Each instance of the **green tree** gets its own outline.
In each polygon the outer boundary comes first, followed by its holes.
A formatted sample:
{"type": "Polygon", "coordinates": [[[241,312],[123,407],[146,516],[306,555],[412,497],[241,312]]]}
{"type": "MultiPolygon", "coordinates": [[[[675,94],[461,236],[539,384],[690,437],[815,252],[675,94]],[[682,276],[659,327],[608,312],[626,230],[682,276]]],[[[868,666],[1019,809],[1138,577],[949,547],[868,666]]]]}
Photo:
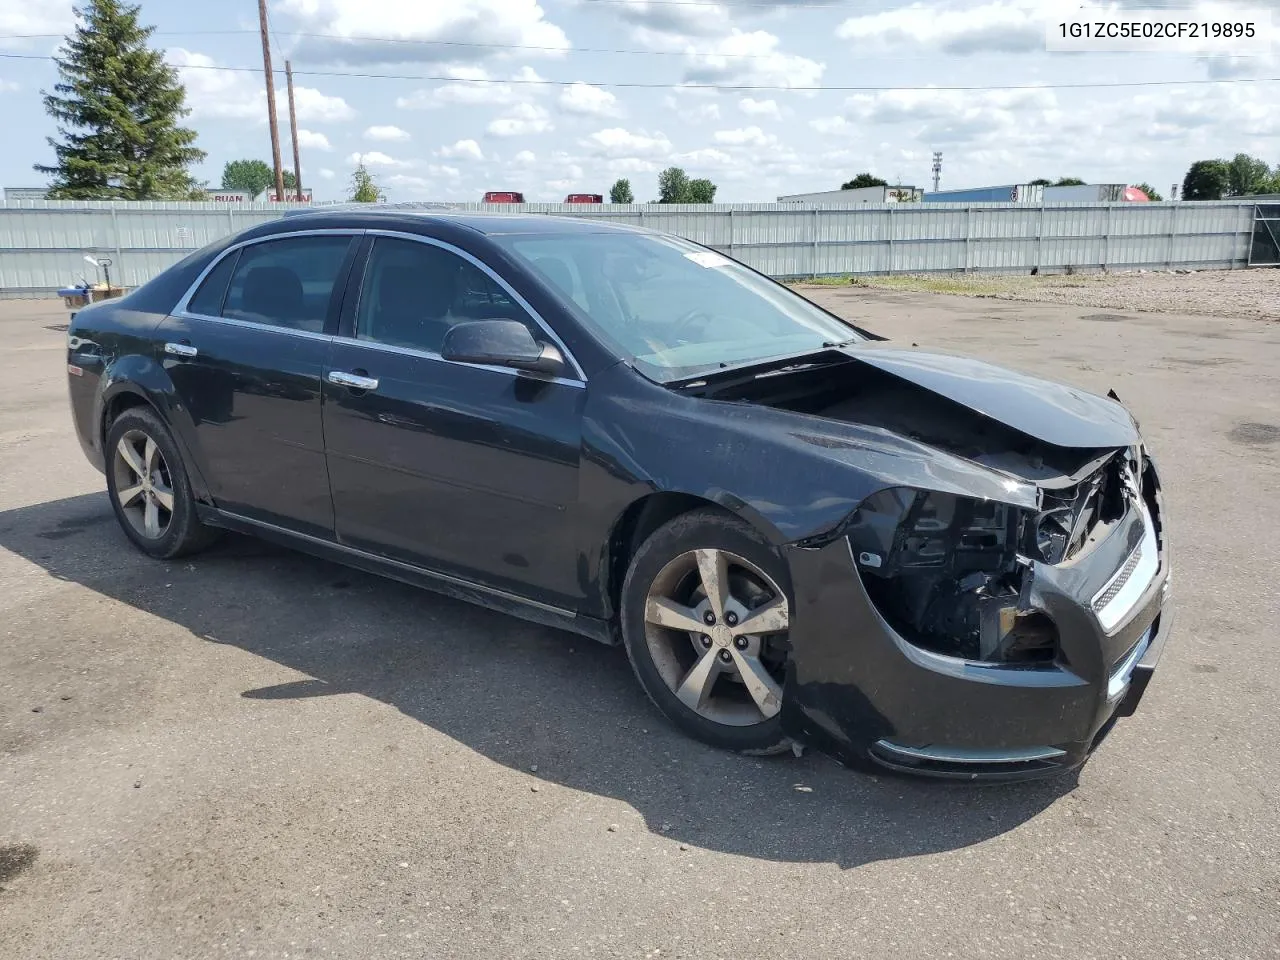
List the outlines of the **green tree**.
{"type": "Polygon", "coordinates": [[[714,196],[718,187],[710,179],[700,178],[688,181],[685,203],[691,203],[710,204],[714,202],[714,196]]]}
{"type": "MultiPolygon", "coordinates": [[[[274,187],[274,173],[272,167],[264,161],[255,159],[244,159],[227,162],[224,167],[221,182],[222,189],[245,191],[251,196],[257,196],[274,187]]],[[[292,170],[284,169],[282,173],[286,191],[296,190],[296,178],[292,170]]]]}
{"type": "Polygon", "coordinates": [[[1046,178],[1037,178],[1029,181],[1029,185],[1036,186],[1052,186],[1052,181],[1046,178]]]}
{"type": "Polygon", "coordinates": [[[1053,183],[1053,186],[1063,187],[1068,186],[1079,186],[1086,185],[1085,181],[1081,179],[1073,177],[1062,177],[1053,183]]]}
{"type": "Polygon", "coordinates": [[[612,186],[610,190],[610,202],[618,204],[630,204],[634,203],[634,197],[629,179],[623,178],[619,178],[612,186]]]}
{"type": "Polygon", "coordinates": [[[1158,202],[1165,199],[1155,188],[1144,182],[1133,185],[1136,189],[1140,190],[1152,201],[1158,202]]]}
{"type": "Polygon", "coordinates": [[[368,203],[374,203],[385,202],[385,195],[373,176],[362,163],[359,163],[352,175],[351,182],[351,194],[349,198],[351,202],[368,203]]]}
{"type": "Polygon", "coordinates": [[[1272,176],[1270,168],[1265,161],[1240,152],[1227,164],[1229,177],[1229,196],[1242,196],[1264,192],[1268,189],[1272,176]]]}
{"type": "Polygon", "coordinates": [[[881,187],[888,186],[887,181],[877,177],[867,172],[863,172],[854,177],[853,179],[841,185],[841,190],[847,190],[864,188],[869,187],[881,187]]]}
{"type": "Polygon", "coordinates": [[[1220,160],[1204,160],[1193,162],[1184,179],[1181,192],[1183,200],[1221,200],[1230,188],[1230,171],[1227,162],[1220,160]]]}
{"type": "Polygon", "coordinates": [[[689,180],[685,171],[678,167],[670,167],[660,172],[658,176],[659,202],[666,204],[687,202],[689,180]]]}
{"type": "Polygon", "coordinates": [[[199,189],[188,169],[207,155],[194,146],[197,133],[178,124],[189,112],[176,71],[165,63],[162,53],[146,45],[155,27],[142,27],[138,21],[139,8],[113,0],[84,0],[84,5],[74,9],[79,21],[54,60],[61,80],[54,85],[54,93],[42,92],[45,109],[56,122],[59,138],[47,138],[57,158],[53,165],[36,164],[34,169],[53,178],[48,195],[51,199],[187,199],[199,189]]]}
{"type": "Polygon", "coordinates": [[[244,191],[251,196],[256,196],[267,190],[274,183],[274,175],[272,167],[262,160],[252,159],[242,159],[226,162],[222,173],[221,184],[223,189],[244,191]]]}

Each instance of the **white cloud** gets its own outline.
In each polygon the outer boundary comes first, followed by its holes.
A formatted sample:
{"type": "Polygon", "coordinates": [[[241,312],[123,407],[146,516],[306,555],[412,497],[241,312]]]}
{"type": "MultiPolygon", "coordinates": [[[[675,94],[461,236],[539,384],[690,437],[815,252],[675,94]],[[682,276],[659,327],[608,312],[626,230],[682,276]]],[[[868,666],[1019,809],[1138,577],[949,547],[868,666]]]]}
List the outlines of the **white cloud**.
{"type": "Polygon", "coordinates": [[[537,163],[537,156],[532,151],[526,150],[522,150],[517,153],[513,159],[513,163],[519,166],[527,166],[537,163]]]}
{"type": "MultiPolygon", "coordinates": [[[[316,89],[304,86],[294,86],[295,103],[298,120],[306,122],[338,122],[348,120],[355,116],[355,111],[342,97],[327,95],[316,89]]],[[[287,91],[277,90],[277,111],[288,111],[287,91]]]]}
{"type": "Polygon", "coordinates": [[[547,20],[545,8],[536,0],[438,0],[283,0],[273,6],[301,31],[324,36],[301,37],[293,56],[306,61],[364,65],[376,63],[437,62],[464,57],[474,61],[502,58],[504,47],[518,46],[535,48],[530,55],[559,58],[570,45],[563,29],[547,20]],[[366,40],[371,33],[385,40],[366,40]]]}
{"type": "Polygon", "coordinates": [[[748,145],[761,147],[776,144],[778,139],[774,136],[766,133],[757,125],[744,128],[716,131],[713,135],[713,139],[718,143],[729,145],[748,145]]]}
{"type": "Polygon", "coordinates": [[[677,37],[702,37],[714,35],[728,29],[730,19],[727,7],[722,3],[706,1],[686,4],[664,2],[660,0],[621,0],[612,11],[624,21],[635,26],[638,39],[651,44],[662,42],[662,38],[677,37]]]}
{"type": "Polygon", "coordinates": [[[978,5],[914,3],[908,6],[847,19],[837,28],[836,35],[841,39],[851,41],[862,49],[890,49],[906,47],[930,48],[953,54],[965,54],[979,52],[1025,52],[1044,47],[1044,19],[1048,6],[1040,0],[995,0],[978,5]]]}
{"type": "Polygon", "coordinates": [[[394,125],[376,125],[366,128],[363,135],[365,139],[370,140],[388,142],[401,142],[410,140],[411,136],[408,132],[394,125]]]}
{"type": "Polygon", "coordinates": [[[631,156],[666,156],[672,151],[672,142],[662,133],[649,134],[644,132],[632,132],[620,127],[601,129],[591,134],[582,141],[583,145],[600,154],[618,157],[631,156]]]}
{"type": "Polygon", "coordinates": [[[1063,0],[952,0],[942,3],[918,2],[879,12],[850,17],[842,22],[836,30],[836,37],[852,42],[860,50],[876,52],[919,48],[959,56],[990,53],[1039,53],[1045,50],[1045,28],[1050,21],[1068,9],[1074,15],[1115,8],[1175,10],[1177,21],[1213,20],[1230,6],[1260,8],[1275,4],[1273,0],[1184,0],[1170,4],[1167,0],[1079,0],[1064,6],[1063,0]]]}
{"type": "Polygon", "coordinates": [[[334,179],[336,175],[335,171],[326,168],[322,168],[317,171],[321,179],[328,180],[334,179]]]}
{"type": "Polygon", "coordinates": [[[16,82],[12,82],[0,79],[0,93],[11,92],[15,92],[21,89],[20,85],[16,82]]]}
{"type": "Polygon", "coordinates": [[[728,34],[689,50],[686,55],[685,82],[699,84],[738,84],[785,87],[810,87],[820,84],[826,64],[806,57],[783,53],[779,48],[779,37],[764,31],[745,32],[735,29],[728,34]]]}
{"type": "Polygon", "coordinates": [[[260,75],[255,82],[249,73],[221,71],[207,68],[218,65],[211,56],[179,48],[168,48],[165,60],[177,69],[186,91],[186,102],[195,118],[217,118],[253,120],[265,123],[265,94],[260,75]]]}
{"type": "Polygon", "coordinates": [[[664,97],[663,105],[666,110],[676,114],[684,121],[694,123],[721,119],[721,113],[719,104],[707,98],[715,95],[707,91],[686,87],[679,87],[676,91],[664,97]]]}
{"type": "Polygon", "coordinates": [[[452,158],[482,161],[484,156],[478,143],[472,139],[462,139],[449,146],[444,146],[438,151],[438,155],[445,158],[452,158]]]}
{"type": "Polygon", "coordinates": [[[809,126],[823,134],[835,134],[850,131],[854,128],[843,116],[815,118],[809,121],[809,126]]]}
{"type": "Polygon", "coordinates": [[[396,159],[378,151],[373,151],[364,153],[353,153],[347,157],[347,162],[353,165],[362,164],[368,167],[403,168],[412,166],[412,162],[396,159]]]}
{"type": "MultiPolygon", "coordinates": [[[[70,32],[75,22],[72,0],[0,0],[0,48],[25,46],[29,45],[30,41],[5,38],[28,34],[49,34],[62,35],[70,32]]],[[[47,42],[42,38],[39,43],[47,42]]]]}
{"type": "Polygon", "coordinates": [[[396,107],[403,109],[435,109],[451,105],[473,106],[478,105],[509,105],[523,102],[542,95],[545,90],[541,83],[543,78],[527,65],[506,79],[496,77],[484,68],[466,65],[450,65],[439,69],[440,75],[450,77],[450,81],[432,88],[425,88],[397,98],[396,107]]]}
{"type": "Polygon", "coordinates": [[[328,138],[324,134],[300,128],[298,131],[298,140],[301,148],[314,149],[324,151],[330,151],[332,146],[328,138]]]}
{"type": "Polygon", "coordinates": [[[588,116],[617,116],[621,113],[617,98],[613,93],[600,87],[581,82],[575,82],[563,88],[558,99],[559,107],[567,113],[588,116]]]}
{"type": "MultiPolygon", "coordinates": [[[[166,60],[177,69],[186,91],[186,101],[195,117],[251,120],[259,124],[266,124],[267,118],[265,90],[261,76],[249,73],[209,69],[220,65],[208,55],[179,48],[169,48],[166,52],[166,60]]],[[[339,122],[351,119],[356,113],[342,97],[328,95],[313,87],[295,86],[295,104],[299,122],[339,122]]],[[[277,88],[277,111],[283,126],[288,124],[287,90],[277,88]]]]}
{"type": "Polygon", "coordinates": [[[503,137],[535,134],[547,132],[554,129],[545,108],[528,102],[514,104],[506,114],[491,121],[486,128],[491,135],[503,137]]]}
{"type": "Polygon", "coordinates": [[[742,112],[752,116],[763,116],[775,119],[781,119],[780,109],[776,101],[772,99],[764,100],[756,100],[749,96],[742,98],[739,102],[739,108],[742,112]]]}

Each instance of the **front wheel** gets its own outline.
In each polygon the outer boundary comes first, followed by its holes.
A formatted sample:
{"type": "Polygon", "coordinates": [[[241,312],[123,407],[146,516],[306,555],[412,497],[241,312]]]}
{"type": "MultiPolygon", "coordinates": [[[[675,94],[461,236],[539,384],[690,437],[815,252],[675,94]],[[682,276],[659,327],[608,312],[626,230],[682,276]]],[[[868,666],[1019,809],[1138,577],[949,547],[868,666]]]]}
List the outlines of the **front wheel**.
{"type": "Polygon", "coordinates": [[[677,517],[656,531],[637,551],[624,582],[621,615],[624,642],[636,676],[652,700],[675,724],[692,736],[719,748],[761,755],[785,750],[790,742],[781,729],[782,688],[789,649],[790,606],[786,565],[774,549],[746,523],[721,512],[705,508],[677,517]]]}
{"type": "Polygon", "coordinates": [[[145,406],[127,409],[111,423],[105,442],[107,488],[114,511],[124,532],[140,550],[156,558],[169,559],[196,552],[215,540],[219,531],[202,525],[197,515],[189,481],[178,449],[169,431],[154,411],[145,406]]]}

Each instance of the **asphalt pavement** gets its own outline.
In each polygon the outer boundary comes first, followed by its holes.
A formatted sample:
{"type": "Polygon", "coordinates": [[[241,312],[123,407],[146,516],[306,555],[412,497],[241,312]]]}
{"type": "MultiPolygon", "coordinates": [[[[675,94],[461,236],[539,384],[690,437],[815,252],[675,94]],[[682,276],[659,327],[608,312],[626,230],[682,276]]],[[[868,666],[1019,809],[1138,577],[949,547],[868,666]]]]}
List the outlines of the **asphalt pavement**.
{"type": "Polygon", "coordinates": [[[240,537],[187,562],[157,563],[132,550],[114,522],[101,477],[83,460],[69,421],[63,356],[66,312],[58,302],[0,302],[0,958],[165,960],[208,957],[693,958],[1233,958],[1280,958],[1280,323],[892,293],[847,287],[809,290],[816,299],[878,332],[1120,395],[1138,417],[1162,467],[1171,515],[1178,624],[1144,702],[1078,774],[1026,785],[973,787],[853,773],[818,754],[762,760],[721,753],[688,740],[667,725],[638,689],[620,651],[240,537]]]}

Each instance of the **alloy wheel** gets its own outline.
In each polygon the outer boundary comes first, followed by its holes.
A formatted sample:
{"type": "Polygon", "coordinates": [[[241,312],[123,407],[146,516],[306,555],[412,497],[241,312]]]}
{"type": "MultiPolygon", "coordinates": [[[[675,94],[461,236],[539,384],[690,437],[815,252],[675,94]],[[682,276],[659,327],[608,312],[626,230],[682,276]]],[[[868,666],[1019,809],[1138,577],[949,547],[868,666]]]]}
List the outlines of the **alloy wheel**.
{"type": "Polygon", "coordinates": [[[163,455],[155,441],[141,430],[130,430],[121,436],[114,451],[112,464],[115,493],[122,514],[138,534],[148,539],[159,540],[166,534],[173,520],[174,498],[171,473],[163,455]]]}
{"type": "Polygon", "coordinates": [[[697,549],[677,556],[664,567],[650,585],[644,612],[646,642],[654,663],[666,684],[684,705],[706,720],[732,726],[750,726],[773,718],[781,709],[783,673],[788,649],[789,609],[785,594],[765,572],[738,555],[719,549],[697,549]]]}

